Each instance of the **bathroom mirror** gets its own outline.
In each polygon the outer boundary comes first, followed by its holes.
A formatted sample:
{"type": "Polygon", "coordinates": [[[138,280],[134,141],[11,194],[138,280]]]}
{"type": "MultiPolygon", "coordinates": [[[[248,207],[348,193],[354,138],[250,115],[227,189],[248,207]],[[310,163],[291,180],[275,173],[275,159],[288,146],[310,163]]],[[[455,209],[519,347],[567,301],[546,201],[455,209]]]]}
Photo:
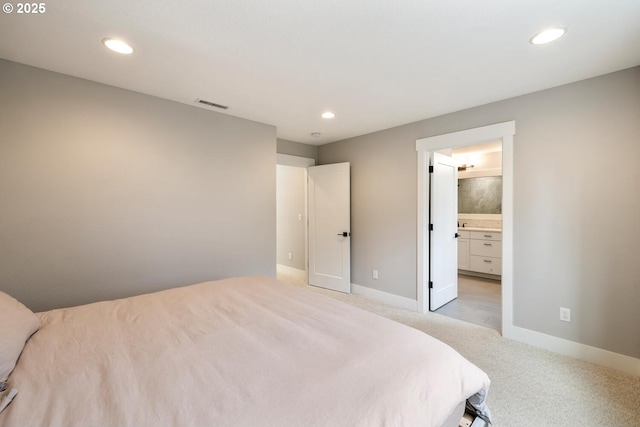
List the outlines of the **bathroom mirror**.
{"type": "Polygon", "coordinates": [[[488,176],[483,177],[466,178],[458,180],[458,213],[473,214],[502,214],[502,176],[488,176]]]}

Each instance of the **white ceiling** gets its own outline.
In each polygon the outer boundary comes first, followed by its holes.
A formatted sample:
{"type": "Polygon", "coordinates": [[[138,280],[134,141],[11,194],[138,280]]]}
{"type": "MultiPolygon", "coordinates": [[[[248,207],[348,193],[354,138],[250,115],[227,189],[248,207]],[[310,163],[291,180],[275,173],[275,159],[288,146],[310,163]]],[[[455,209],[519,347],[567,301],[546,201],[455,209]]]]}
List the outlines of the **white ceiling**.
{"type": "Polygon", "coordinates": [[[44,15],[0,14],[0,57],[51,70],[192,105],[197,97],[230,107],[225,113],[277,126],[278,138],[317,145],[367,133],[635,66],[640,64],[640,0],[197,0],[181,1],[83,0],[47,1],[44,15]],[[536,32],[548,26],[563,26],[569,30],[563,38],[548,46],[533,46],[528,41],[536,32]],[[137,49],[133,55],[121,56],[105,49],[100,42],[105,36],[123,37],[137,49]],[[337,113],[331,121],[319,117],[326,109],[337,113]],[[310,137],[311,132],[322,132],[321,138],[310,137]]]}

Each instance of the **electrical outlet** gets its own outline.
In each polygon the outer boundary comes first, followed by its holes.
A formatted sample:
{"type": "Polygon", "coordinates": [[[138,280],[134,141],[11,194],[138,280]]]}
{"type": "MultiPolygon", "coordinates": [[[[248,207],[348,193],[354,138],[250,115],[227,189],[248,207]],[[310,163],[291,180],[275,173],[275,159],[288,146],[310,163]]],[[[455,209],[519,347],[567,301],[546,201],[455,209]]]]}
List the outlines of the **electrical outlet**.
{"type": "Polygon", "coordinates": [[[378,278],[378,270],[375,270],[375,268],[372,272],[372,278],[377,280],[378,278]]]}
{"type": "Polygon", "coordinates": [[[570,322],[571,320],[571,312],[569,308],[560,307],[560,320],[563,321],[570,322]]]}
{"type": "Polygon", "coordinates": [[[292,254],[290,251],[288,254],[288,259],[291,260],[292,260],[292,254]]]}

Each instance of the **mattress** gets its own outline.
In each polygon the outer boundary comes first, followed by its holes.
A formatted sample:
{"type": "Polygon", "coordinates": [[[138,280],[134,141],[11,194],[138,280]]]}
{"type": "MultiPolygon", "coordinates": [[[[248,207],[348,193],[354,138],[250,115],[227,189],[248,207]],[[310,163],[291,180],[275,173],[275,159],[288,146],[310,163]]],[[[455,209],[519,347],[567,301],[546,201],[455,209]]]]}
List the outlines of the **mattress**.
{"type": "Polygon", "coordinates": [[[260,276],[208,282],[129,298],[37,313],[42,327],[28,341],[8,382],[20,392],[0,417],[0,426],[381,426],[442,426],[460,403],[469,399],[475,411],[489,417],[485,401],[490,382],[486,374],[444,343],[420,331],[305,289],[260,276]]]}

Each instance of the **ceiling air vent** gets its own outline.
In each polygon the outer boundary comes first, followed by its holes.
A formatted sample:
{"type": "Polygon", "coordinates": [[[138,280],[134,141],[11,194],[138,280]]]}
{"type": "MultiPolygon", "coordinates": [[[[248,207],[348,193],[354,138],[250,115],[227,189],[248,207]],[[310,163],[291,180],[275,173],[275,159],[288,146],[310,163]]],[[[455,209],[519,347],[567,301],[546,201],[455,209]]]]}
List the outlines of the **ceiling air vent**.
{"type": "Polygon", "coordinates": [[[202,104],[213,107],[222,109],[226,109],[225,110],[229,108],[230,107],[226,106],[208,101],[200,99],[197,99],[196,102],[202,104]]]}

